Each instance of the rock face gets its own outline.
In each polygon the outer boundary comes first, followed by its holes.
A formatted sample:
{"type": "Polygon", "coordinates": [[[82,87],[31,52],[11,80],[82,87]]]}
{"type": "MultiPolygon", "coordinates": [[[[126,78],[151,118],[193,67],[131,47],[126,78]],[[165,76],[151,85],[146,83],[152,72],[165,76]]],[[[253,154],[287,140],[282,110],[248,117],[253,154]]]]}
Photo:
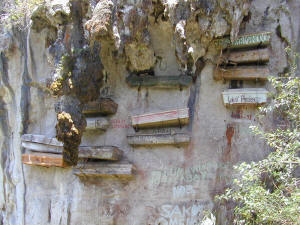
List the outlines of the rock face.
{"type": "MultiPolygon", "coordinates": [[[[99,1],[59,0],[46,0],[44,4],[36,8],[32,14],[28,29],[0,28],[0,212],[0,224],[11,225],[39,224],[106,225],[118,224],[123,225],[168,225],[173,224],[188,225],[200,223],[205,210],[213,210],[216,214],[217,224],[231,224],[231,204],[218,205],[214,200],[215,195],[224,191],[232,182],[232,165],[242,161],[259,160],[265,156],[267,150],[261,140],[251,134],[248,127],[255,122],[256,105],[236,105],[224,106],[221,94],[231,88],[262,88],[272,91],[265,79],[248,79],[232,79],[232,73],[240,68],[244,71],[260,71],[264,62],[264,71],[276,76],[286,70],[288,59],[284,50],[289,44],[295,49],[300,49],[299,1],[262,0],[203,0],[199,1],[159,0],[103,0],[99,1]],[[30,151],[21,147],[21,134],[40,134],[63,141],[63,157],[70,165],[83,164],[88,168],[91,164],[99,176],[87,175],[79,167],[47,168],[22,164],[22,155],[30,151]],[[189,108],[189,122],[169,124],[158,122],[157,127],[133,129],[131,117],[135,115],[146,115],[158,112],[175,111],[184,108],[189,108]],[[238,36],[271,31],[271,39],[266,46],[256,44],[246,51],[254,52],[251,59],[245,59],[244,49],[220,49],[215,44],[215,39],[237,40],[238,36]],[[78,159],[78,149],[80,145],[91,149],[95,146],[115,146],[123,150],[121,162],[105,162],[101,159],[78,159]],[[86,119],[97,117],[87,106],[95,104],[102,99],[110,99],[111,109],[104,113],[99,108],[95,111],[108,121],[109,126],[102,132],[85,131],[86,119]],[[220,68],[231,75],[225,79],[215,80],[214,75],[220,68]],[[114,173],[127,173],[129,167],[130,176],[119,176],[114,173]],[[184,136],[184,141],[177,141],[176,136],[184,136]],[[258,54],[267,52],[267,58],[258,54]],[[59,101],[61,107],[54,109],[59,101]],[[102,173],[112,175],[103,177],[102,173]]],[[[2,1],[0,5],[1,21],[6,6],[11,1],[2,1]]],[[[266,126],[271,127],[275,121],[269,121],[266,126]]]]}

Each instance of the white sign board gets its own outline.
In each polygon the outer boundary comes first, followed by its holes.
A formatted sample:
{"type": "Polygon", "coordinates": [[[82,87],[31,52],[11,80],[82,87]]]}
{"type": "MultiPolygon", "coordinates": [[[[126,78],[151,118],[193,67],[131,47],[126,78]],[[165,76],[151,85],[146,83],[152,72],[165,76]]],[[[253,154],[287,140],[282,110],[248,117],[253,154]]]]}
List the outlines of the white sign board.
{"type": "Polygon", "coordinates": [[[223,92],[222,91],[223,101],[225,105],[234,105],[236,104],[239,105],[245,105],[262,104],[267,102],[267,97],[268,91],[262,88],[247,88],[243,89],[230,89],[223,92]]]}

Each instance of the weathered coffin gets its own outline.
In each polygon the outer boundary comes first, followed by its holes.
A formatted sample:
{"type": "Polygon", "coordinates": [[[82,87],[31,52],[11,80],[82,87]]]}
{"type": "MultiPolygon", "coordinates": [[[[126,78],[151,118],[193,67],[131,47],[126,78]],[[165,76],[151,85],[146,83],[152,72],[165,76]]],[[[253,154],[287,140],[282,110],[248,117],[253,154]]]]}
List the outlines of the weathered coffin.
{"type": "Polygon", "coordinates": [[[270,72],[268,68],[269,67],[261,66],[240,66],[236,67],[232,67],[224,68],[220,67],[215,70],[214,73],[214,78],[217,80],[223,79],[228,80],[257,80],[255,79],[263,80],[267,80],[268,76],[270,76],[270,72]]]}
{"type": "Polygon", "coordinates": [[[161,112],[145,114],[141,115],[133,116],[131,117],[132,125],[133,127],[137,128],[156,127],[170,125],[184,125],[189,123],[189,111],[188,107],[183,109],[179,109],[161,112]]]}
{"type": "MultiPolygon", "coordinates": [[[[101,99],[94,101],[86,103],[83,107],[83,113],[88,115],[91,114],[97,114],[106,115],[115,114],[117,110],[118,106],[111,98],[101,98],[101,99]]],[[[55,102],[55,112],[60,112],[64,111],[64,106],[61,102],[57,102],[56,104],[55,102]]]]}
{"type": "Polygon", "coordinates": [[[108,119],[104,117],[92,117],[90,118],[86,118],[87,125],[86,128],[87,131],[94,130],[98,130],[105,131],[110,125],[108,119]]]}
{"type": "MultiPolygon", "coordinates": [[[[49,138],[42,135],[26,134],[22,136],[22,147],[35,152],[45,153],[49,153],[62,154],[63,150],[63,146],[62,142],[57,141],[55,138],[49,138]]],[[[122,156],[123,152],[121,150],[114,146],[80,146],[79,149],[79,153],[78,157],[81,158],[104,159],[102,160],[120,160],[122,156]]]]}
{"type": "Polygon", "coordinates": [[[229,63],[230,64],[249,63],[260,62],[268,62],[269,60],[269,50],[266,48],[264,49],[247,50],[243,51],[237,51],[226,53],[224,53],[221,57],[219,64],[225,63],[225,64],[229,63]]]}
{"type": "Polygon", "coordinates": [[[166,88],[171,88],[188,87],[192,82],[192,77],[190,76],[185,75],[175,76],[159,76],[143,75],[139,76],[135,75],[131,75],[126,78],[126,81],[130,87],[145,87],[166,88]]]}
{"type": "Polygon", "coordinates": [[[49,138],[43,135],[31,134],[25,134],[21,136],[22,143],[22,147],[29,149],[33,151],[48,153],[53,153],[62,154],[63,150],[63,143],[59,141],[55,138],[49,138]]]}
{"type": "Polygon", "coordinates": [[[116,147],[114,146],[80,146],[79,149],[79,158],[90,158],[94,159],[113,160],[119,160],[122,158],[123,152],[116,147]]]}
{"type": "Polygon", "coordinates": [[[24,142],[26,142],[41,143],[47,145],[62,146],[62,142],[59,141],[55,138],[50,138],[44,135],[30,134],[25,134],[21,136],[21,140],[24,142]]]}
{"type": "Polygon", "coordinates": [[[230,89],[223,92],[222,91],[223,101],[225,105],[253,105],[262,104],[267,102],[267,99],[268,91],[262,88],[246,88],[244,89],[230,89]]]}
{"type": "Polygon", "coordinates": [[[214,44],[215,44],[217,48],[225,49],[226,48],[232,48],[230,49],[239,48],[251,47],[260,46],[265,46],[269,44],[271,39],[271,32],[262,32],[264,33],[251,34],[239,36],[235,41],[231,42],[230,38],[223,38],[214,40],[214,44]]]}
{"type": "Polygon", "coordinates": [[[105,115],[114,114],[117,112],[118,104],[115,103],[112,99],[108,98],[101,98],[101,99],[97,101],[93,101],[88,103],[84,105],[83,109],[83,113],[88,115],[89,114],[98,114],[105,115]]]}
{"type": "Polygon", "coordinates": [[[179,145],[188,144],[190,141],[190,135],[185,133],[176,133],[174,134],[146,134],[148,135],[143,134],[129,135],[127,136],[128,142],[131,145],[135,146],[152,145],[179,145]]]}
{"type": "Polygon", "coordinates": [[[80,177],[113,177],[128,178],[132,177],[134,172],[135,168],[132,164],[128,163],[113,163],[93,162],[88,162],[84,164],[78,164],[73,170],[73,174],[74,174],[80,177]]]}
{"type": "Polygon", "coordinates": [[[99,130],[104,131],[110,126],[108,119],[107,119],[103,117],[97,117],[93,118],[86,118],[87,125],[86,128],[87,131],[95,130],[99,130]]]}
{"type": "Polygon", "coordinates": [[[34,152],[36,153],[27,154],[23,154],[22,157],[22,162],[27,165],[34,166],[53,167],[67,167],[68,165],[68,164],[64,162],[63,157],[61,154],[42,153],[40,153],[34,152]]]}
{"type": "Polygon", "coordinates": [[[30,149],[32,151],[48,153],[62,154],[63,150],[63,147],[62,142],[60,146],[54,145],[53,145],[41,143],[32,142],[22,141],[22,146],[23,148],[30,149]]]}

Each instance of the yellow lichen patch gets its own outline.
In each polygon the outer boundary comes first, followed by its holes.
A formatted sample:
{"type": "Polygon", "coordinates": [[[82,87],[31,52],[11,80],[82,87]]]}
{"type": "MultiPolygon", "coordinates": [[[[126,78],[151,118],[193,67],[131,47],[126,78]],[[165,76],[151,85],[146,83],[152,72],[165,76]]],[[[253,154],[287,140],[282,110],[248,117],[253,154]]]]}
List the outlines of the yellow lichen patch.
{"type": "Polygon", "coordinates": [[[63,78],[59,78],[57,79],[51,83],[50,88],[51,91],[54,96],[57,96],[61,94],[63,86],[63,82],[64,80],[63,78]]]}

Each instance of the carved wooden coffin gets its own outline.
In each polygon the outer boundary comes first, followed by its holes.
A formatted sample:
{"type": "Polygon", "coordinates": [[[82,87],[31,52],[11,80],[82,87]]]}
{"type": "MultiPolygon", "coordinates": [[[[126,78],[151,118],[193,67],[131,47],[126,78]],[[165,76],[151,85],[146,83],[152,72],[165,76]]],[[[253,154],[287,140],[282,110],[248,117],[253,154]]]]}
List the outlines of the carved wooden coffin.
{"type": "Polygon", "coordinates": [[[90,102],[84,105],[83,109],[83,113],[86,114],[98,114],[105,115],[114,114],[117,112],[118,104],[115,103],[112,99],[108,98],[103,98],[97,101],[90,102]]]}
{"type": "Polygon", "coordinates": [[[237,66],[239,67],[235,67],[221,68],[222,67],[217,68],[214,72],[214,78],[217,80],[223,79],[228,80],[257,80],[255,79],[263,80],[267,80],[268,76],[270,76],[270,72],[268,68],[269,67],[265,67],[259,66],[261,67],[255,66],[237,66]]]}
{"type": "Polygon", "coordinates": [[[230,89],[223,92],[222,93],[223,97],[223,101],[225,105],[253,105],[262,104],[267,102],[267,99],[268,91],[262,88],[246,88],[244,89],[230,89]]]}
{"type": "Polygon", "coordinates": [[[250,47],[261,46],[265,46],[269,44],[271,39],[271,32],[262,32],[264,33],[251,34],[239,36],[235,41],[231,42],[230,38],[229,37],[227,38],[216,39],[214,42],[217,48],[225,49],[226,48],[239,48],[250,47]]]}
{"type": "Polygon", "coordinates": [[[184,125],[189,123],[189,111],[188,107],[183,109],[179,109],[161,112],[156,113],[152,113],[141,115],[133,116],[131,117],[132,125],[132,126],[136,128],[155,127],[170,125],[184,125]]]}
{"type": "Polygon", "coordinates": [[[132,87],[146,87],[167,88],[185,87],[189,86],[192,82],[192,77],[190,76],[185,75],[175,76],[161,76],[141,75],[140,76],[134,75],[130,75],[130,76],[126,78],[126,82],[132,87]]]}
{"type": "Polygon", "coordinates": [[[94,118],[86,118],[87,125],[86,128],[87,131],[96,130],[98,130],[105,131],[110,125],[107,119],[103,117],[96,117],[94,118]]]}
{"type": "Polygon", "coordinates": [[[34,152],[36,153],[27,154],[23,154],[22,157],[22,162],[27,165],[35,166],[52,167],[66,167],[69,165],[64,162],[63,157],[61,154],[42,153],[40,153],[34,152]]]}
{"type": "MultiPolygon", "coordinates": [[[[34,152],[62,154],[63,150],[63,146],[62,142],[57,141],[57,139],[53,138],[49,138],[43,135],[26,134],[22,136],[22,147],[23,147],[30,150],[34,152]]],[[[114,146],[80,146],[79,149],[79,153],[78,157],[81,158],[104,159],[102,160],[120,160],[122,156],[123,152],[121,150],[114,146]]]]}
{"type": "Polygon", "coordinates": [[[128,142],[129,144],[134,146],[151,145],[179,145],[188,144],[190,141],[190,135],[185,133],[177,133],[173,134],[146,134],[127,135],[128,142]]]}
{"type": "Polygon", "coordinates": [[[220,64],[225,63],[234,64],[245,63],[264,62],[268,62],[269,60],[269,50],[265,48],[266,49],[260,49],[241,51],[236,51],[228,53],[229,54],[224,53],[221,58],[221,61],[218,63],[220,64]]]}
{"type": "Polygon", "coordinates": [[[88,162],[84,164],[78,164],[73,170],[73,174],[74,174],[80,177],[113,177],[128,178],[132,177],[134,172],[135,168],[132,164],[128,163],[113,163],[93,162],[88,162]]]}

